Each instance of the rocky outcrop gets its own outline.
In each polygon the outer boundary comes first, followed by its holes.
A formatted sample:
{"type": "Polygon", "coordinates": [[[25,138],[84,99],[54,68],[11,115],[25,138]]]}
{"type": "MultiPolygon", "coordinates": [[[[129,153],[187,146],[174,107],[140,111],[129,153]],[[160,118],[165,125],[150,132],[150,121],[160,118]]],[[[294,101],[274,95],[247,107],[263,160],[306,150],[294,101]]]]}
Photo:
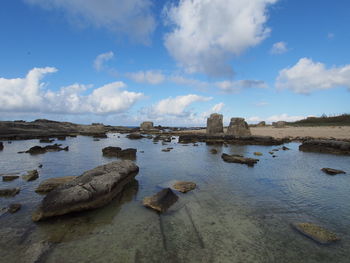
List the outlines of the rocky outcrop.
{"type": "Polygon", "coordinates": [[[17,179],[20,177],[17,175],[1,175],[2,179],[2,181],[7,182],[9,182],[17,179]]]}
{"type": "Polygon", "coordinates": [[[223,129],[223,115],[221,114],[214,113],[210,115],[210,116],[207,120],[207,128],[206,132],[210,135],[221,134],[224,132],[223,129]]]}
{"type": "Polygon", "coordinates": [[[149,208],[151,208],[161,213],[166,212],[170,206],[171,206],[178,200],[178,196],[169,188],[165,188],[156,194],[150,197],[145,197],[143,200],[143,205],[149,208]]]}
{"type": "Polygon", "coordinates": [[[22,205],[20,204],[14,203],[16,204],[12,204],[9,206],[7,211],[12,214],[15,213],[21,209],[22,205]]]}
{"type": "Polygon", "coordinates": [[[180,181],[178,182],[177,182],[171,187],[174,189],[180,192],[185,193],[186,193],[196,188],[196,184],[192,182],[180,181]]]}
{"type": "Polygon", "coordinates": [[[126,137],[133,140],[140,139],[144,138],[144,136],[143,136],[139,133],[130,133],[132,134],[128,134],[126,137]]]}
{"type": "Polygon", "coordinates": [[[259,127],[265,127],[266,126],[266,122],[264,121],[259,122],[256,126],[259,127]]]}
{"type": "Polygon", "coordinates": [[[278,122],[274,122],[272,123],[273,127],[278,128],[284,128],[286,126],[286,122],[284,121],[276,121],[278,122]]]}
{"type": "Polygon", "coordinates": [[[105,133],[95,133],[97,134],[93,134],[92,137],[95,139],[104,139],[108,138],[107,134],[105,133]]]}
{"type": "Polygon", "coordinates": [[[232,163],[236,163],[245,164],[251,167],[252,167],[260,160],[258,159],[250,158],[246,158],[239,155],[230,155],[223,153],[221,157],[226,162],[232,163]]]}
{"type": "Polygon", "coordinates": [[[43,194],[46,193],[50,192],[59,186],[70,182],[76,178],[76,176],[64,176],[66,177],[50,178],[41,182],[39,186],[36,188],[35,192],[43,194]]]}
{"type": "Polygon", "coordinates": [[[123,150],[119,147],[114,147],[110,146],[103,149],[102,150],[103,155],[109,157],[127,158],[134,159],[136,158],[136,155],[137,149],[132,148],[128,148],[123,150]]]}
{"type": "Polygon", "coordinates": [[[22,179],[26,181],[32,181],[36,180],[39,176],[39,174],[37,170],[31,170],[33,171],[28,171],[26,175],[22,175],[22,179]]]}
{"type": "Polygon", "coordinates": [[[309,152],[328,153],[333,154],[350,155],[350,142],[341,141],[329,140],[310,140],[303,142],[299,147],[299,151],[309,152]]]}
{"type": "Polygon", "coordinates": [[[154,129],[153,122],[147,121],[142,123],[141,122],[140,129],[143,131],[149,131],[154,129]]]}
{"type": "Polygon", "coordinates": [[[334,233],[324,228],[314,224],[310,223],[296,223],[291,225],[298,231],[309,238],[321,244],[329,244],[340,240],[340,238],[334,233]]]}
{"type": "Polygon", "coordinates": [[[33,221],[38,221],[52,217],[85,210],[94,209],[106,205],[116,196],[123,191],[127,184],[133,181],[139,169],[138,166],[129,160],[124,160],[111,163],[97,167],[84,173],[68,183],[63,184],[47,194],[38,208],[32,215],[33,221]]]}
{"type": "Polygon", "coordinates": [[[346,172],[341,170],[329,168],[322,168],[321,171],[330,175],[345,174],[346,174],[346,172]]]}
{"type": "Polygon", "coordinates": [[[248,124],[245,122],[244,118],[231,118],[231,120],[229,126],[227,130],[227,134],[229,135],[240,136],[250,136],[251,134],[248,124]]]}
{"type": "Polygon", "coordinates": [[[16,195],[20,192],[20,188],[8,188],[6,189],[0,189],[0,197],[11,197],[16,195]]]}
{"type": "Polygon", "coordinates": [[[43,154],[47,152],[65,151],[68,151],[69,149],[69,147],[67,146],[63,148],[59,146],[61,146],[61,144],[55,144],[53,145],[49,145],[44,147],[38,146],[31,147],[30,149],[25,152],[33,155],[38,154],[43,154]]]}

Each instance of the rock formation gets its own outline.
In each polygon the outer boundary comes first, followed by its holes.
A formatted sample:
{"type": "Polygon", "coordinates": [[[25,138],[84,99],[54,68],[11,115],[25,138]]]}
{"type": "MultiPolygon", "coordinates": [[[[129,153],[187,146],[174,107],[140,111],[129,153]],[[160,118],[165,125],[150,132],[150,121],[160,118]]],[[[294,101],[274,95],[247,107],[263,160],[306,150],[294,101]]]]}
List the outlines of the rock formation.
{"type": "Polygon", "coordinates": [[[0,189],[0,197],[11,197],[16,195],[20,192],[20,188],[8,188],[6,189],[0,189]]]}
{"type": "Polygon", "coordinates": [[[123,160],[99,166],[82,174],[70,182],[60,186],[48,193],[32,216],[33,221],[39,221],[48,218],[75,212],[97,208],[107,204],[120,193],[123,191],[127,184],[133,181],[139,169],[138,166],[129,160],[123,160]]]}
{"type": "Polygon", "coordinates": [[[59,186],[64,184],[70,182],[76,178],[76,176],[64,176],[66,177],[50,178],[41,182],[39,186],[36,188],[35,192],[40,193],[47,193],[53,190],[59,186]]]}
{"type": "Polygon", "coordinates": [[[17,175],[1,175],[2,177],[2,181],[7,182],[9,182],[17,179],[20,177],[17,175]]]}
{"type": "Polygon", "coordinates": [[[210,115],[210,116],[207,120],[207,128],[206,132],[210,135],[221,134],[223,133],[223,115],[221,114],[214,113],[210,115]]]}
{"type": "Polygon", "coordinates": [[[317,225],[310,223],[296,223],[291,225],[298,231],[304,235],[317,242],[317,243],[324,244],[329,244],[340,240],[340,238],[334,233],[333,233],[326,229],[317,225]]]}
{"type": "Polygon", "coordinates": [[[247,165],[252,167],[253,166],[260,160],[258,159],[248,158],[242,157],[244,156],[234,155],[230,155],[223,153],[221,157],[225,162],[234,163],[247,164],[247,165]]]}
{"type": "Polygon", "coordinates": [[[337,154],[350,155],[350,142],[341,141],[329,140],[310,140],[303,142],[299,147],[299,151],[310,152],[315,152],[324,153],[337,154]]]}
{"type": "Polygon", "coordinates": [[[346,172],[342,170],[335,169],[329,168],[322,168],[321,171],[330,175],[345,174],[346,174],[346,172]]]}
{"type": "Polygon", "coordinates": [[[64,151],[68,151],[69,149],[69,147],[67,146],[63,148],[59,147],[62,145],[60,144],[56,144],[52,145],[48,145],[44,147],[38,146],[31,147],[30,149],[25,152],[33,155],[38,154],[43,154],[47,152],[64,151]]]}
{"type": "Polygon", "coordinates": [[[196,188],[196,184],[192,182],[180,181],[173,184],[172,188],[180,192],[185,193],[186,193],[196,188]]]}
{"type": "Polygon", "coordinates": [[[241,136],[250,136],[251,134],[248,124],[245,122],[244,118],[231,118],[230,124],[228,128],[227,133],[228,135],[241,136]]]}
{"type": "Polygon", "coordinates": [[[33,171],[28,171],[26,175],[22,175],[22,179],[26,181],[32,181],[36,180],[39,176],[39,174],[37,170],[31,170],[33,171]]]}
{"type": "Polygon", "coordinates": [[[143,205],[147,207],[151,208],[161,213],[165,212],[171,206],[178,200],[178,196],[169,188],[166,188],[154,195],[149,197],[145,197],[143,200],[143,205]]]}
{"type": "Polygon", "coordinates": [[[153,124],[154,126],[153,122],[147,121],[142,123],[141,122],[140,128],[142,131],[146,131],[153,130],[154,127],[153,124]]]}
{"type": "Polygon", "coordinates": [[[136,155],[137,149],[131,148],[129,148],[122,150],[122,148],[118,147],[112,147],[110,146],[103,149],[102,150],[104,156],[112,157],[125,158],[135,159],[136,157],[136,155]]]}

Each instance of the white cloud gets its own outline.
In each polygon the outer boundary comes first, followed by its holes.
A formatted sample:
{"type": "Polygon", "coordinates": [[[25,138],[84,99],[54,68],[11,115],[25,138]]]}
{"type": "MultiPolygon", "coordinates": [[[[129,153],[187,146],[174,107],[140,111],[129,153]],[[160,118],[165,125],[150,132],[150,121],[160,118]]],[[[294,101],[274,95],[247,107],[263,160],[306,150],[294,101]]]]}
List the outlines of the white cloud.
{"type": "Polygon", "coordinates": [[[189,73],[201,72],[213,76],[232,76],[233,71],[228,63],[230,58],[239,55],[248,48],[258,45],[262,41],[269,36],[270,29],[265,26],[267,19],[267,8],[270,4],[274,4],[278,0],[180,0],[178,5],[173,4],[168,6],[165,10],[168,25],[173,25],[172,31],[165,36],[165,46],[178,63],[189,73]]]}
{"type": "Polygon", "coordinates": [[[110,51],[110,52],[105,53],[98,55],[94,61],[94,67],[97,71],[101,71],[104,67],[104,63],[110,60],[114,57],[114,53],[110,51]]]}
{"type": "Polygon", "coordinates": [[[204,81],[196,80],[198,79],[189,78],[178,75],[176,75],[169,77],[169,79],[170,81],[175,83],[179,85],[183,85],[200,88],[202,89],[206,88],[211,84],[209,83],[204,81]]]}
{"type": "Polygon", "coordinates": [[[254,123],[262,121],[266,121],[272,123],[272,122],[283,121],[292,122],[303,119],[306,117],[304,116],[288,116],[290,115],[283,113],[285,114],[275,115],[265,118],[263,118],[256,116],[251,117],[247,118],[247,121],[250,122],[254,122],[254,123]]]}
{"type": "Polygon", "coordinates": [[[96,114],[121,113],[129,109],[139,100],[143,97],[142,93],[129,92],[125,90],[126,86],[123,82],[114,82],[92,90],[88,96],[84,94],[88,89],[92,89],[92,86],[86,85],[76,84],[62,88],[56,91],[44,89],[45,83],[39,82],[46,74],[56,72],[55,68],[48,67],[46,68],[35,68],[30,71],[25,78],[10,79],[0,78],[0,92],[3,96],[0,96],[0,112],[31,112],[81,114],[91,113],[96,114]]]}
{"type": "Polygon", "coordinates": [[[68,0],[23,0],[30,4],[37,5],[45,9],[58,9],[64,11],[70,22],[79,26],[91,25],[97,28],[103,28],[116,33],[122,33],[127,35],[133,39],[147,43],[150,39],[150,36],[155,29],[156,23],[151,11],[152,5],[152,0],[68,0]]]}
{"type": "Polygon", "coordinates": [[[225,105],[225,104],[221,102],[222,103],[219,103],[213,106],[213,108],[211,109],[213,113],[220,112],[225,105]]]}
{"type": "Polygon", "coordinates": [[[308,94],[314,91],[319,90],[324,90],[339,87],[346,87],[350,90],[350,65],[346,65],[342,67],[334,67],[327,69],[325,65],[321,63],[312,61],[311,59],[305,58],[301,58],[297,64],[290,68],[286,68],[280,71],[276,81],[276,85],[277,89],[289,89],[297,93],[308,94]]]}
{"type": "Polygon", "coordinates": [[[162,115],[185,116],[189,116],[191,113],[191,111],[187,109],[190,105],[196,102],[204,102],[208,101],[212,99],[211,97],[205,97],[193,94],[189,94],[189,95],[182,96],[178,96],[174,98],[170,97],[166,99],[164,99],[160,101],[152,107],[150,111],[151,115],[162,116],[162,115]]]}
{"type": "Polygon", "coordinates": [[[145,83],[155,85],[160,84],[165,81],[165,77],[163,73],[161,71],[155,70],[150,70],[148,71],[141,71],[129,73],[126,74],[126,76],[136,82],[141,83],[145,83]]]}
{"type": "Polygon", "coordinates": [[[222,91],[226,93],[239,93],[242,89],[251,88],[267,88],[267,84],[263,81],[251,80],[228,81],[226,80],[224,81],[216,82],[215,85],[222,91]]]}
{"type": "Polygon", "coordinates": [[[272,54],[282,54],[287,52],[288,51],[287,44],[286,42],[278,42],[274,44],[273,44],[272,48],[270,52],[272,54]]]}

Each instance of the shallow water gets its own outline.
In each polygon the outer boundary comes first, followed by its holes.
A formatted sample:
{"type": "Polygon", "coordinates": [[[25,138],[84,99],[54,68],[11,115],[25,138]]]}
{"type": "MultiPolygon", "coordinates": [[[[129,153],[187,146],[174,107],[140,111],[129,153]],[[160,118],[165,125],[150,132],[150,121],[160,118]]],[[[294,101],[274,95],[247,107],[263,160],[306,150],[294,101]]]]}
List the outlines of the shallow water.
{"type": "Polygon", "coordinates": [[[11,198],[0,198],[0,208],[17,202],[22,204],[22,209],[15,214],[1,214],[0,219],[0,262],[33,262],[41,254],[38,262],[328,262],[350,262],[350,175],[328,176],[319,170],[325,166],[350,171],[350,157],[299,152],[297,143],[286,144],[290,151],[278,151],[273,159],[268,152],[277,147],[261,146],[208,146],[203,143],[198,146],[178,144],[174,141],[166,146],[148,139],[130,140],[119,134],[109,134],[109,138],[95,142],[91,137],[80,136],[57,142],[70,147],[69,152],[53,152],[34,156],[16,153],[39,144],[37,140],[4,142],[5,149],[0,154],[0,174],[22,172],[38,168],[39,163],[44,165],[39,171],[40,178],[32,182],[26,182],[20,179],[12,182],[0,182],[0,188],[17,186],[21,188],[20,194],[11,198]],[[136,164],[141,168],[136,180],[126,191],[107,206],[96,210],[62,217],[38,223],[31,222],[30,214],[44,197],[33,192],[42,180],[52,177],[78,175],[87,170],[117,159],[103,157],[101,150],[107,146],[138,149],[136,164]],[[186,194],[179,193],[179,201],[164,214],[160,215],[142,206],[142,199],[157,192],[175,180],[193,181],[198,185],[197,189],[186,194]],[[343,239],[339,242],[329,246],[322,246],[299,234],[289,225],[294,222],[314,222],[335,232],[343,239]],[[234,153],[253,158],[256,151],[263,153],[258,164],[252,168],[245,165],[222,162],[221,153],[234,153]],[[165,147],[175,147],[169,152],[161,152],[165,147]],[[214,147],[219,153],[214,155],[209,152],[214,147]]]}

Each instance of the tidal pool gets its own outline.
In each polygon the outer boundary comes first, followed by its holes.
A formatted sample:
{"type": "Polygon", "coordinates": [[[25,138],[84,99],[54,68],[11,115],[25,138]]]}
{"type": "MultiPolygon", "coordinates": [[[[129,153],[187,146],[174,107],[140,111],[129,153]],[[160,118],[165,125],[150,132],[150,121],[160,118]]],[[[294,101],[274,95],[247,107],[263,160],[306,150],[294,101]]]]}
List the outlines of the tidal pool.
{"type": "Polygon", "coordinates": [[[21,187],[21,193],[12,198],[0,198],[0,208],[13,203],[22,203],[22,209],[15,214],[1,214],[0,219],[0,262],[116,262],[295,262],[350,262],[350,157],[299,152],[297,143],[286,144],[290,151],[277,151],[275,159],[267,152],[280,147],[260,146],[210,146],[200,142],[198,146],[178,144],[175,140],[165,146],[148,139],[130,140],[121,134],[109,134],[107,139],[95,141],[90,137],[80,136],[57,142],[69,147],[69,152],[52,152],[34,156],[16,153],[39,144],[38,140],[4,142],[4,149],[0,154],[0,174],[23,172],[38,169],[40,176],[36,181],[28,182],[18,179],[12,182],[0,182],[0,188],[21,187]],[[107,206],[94,210],[65,216],[38,223],[31,222],[31,214],[44,196],[33,192],[42,180],[52,177],[79,175],[85,171],[118,159],[102,157],[101,149],[108,146],[118,146],[124,148],[138,148],[136,163],[141,168],[135,182],[107,206]],[[177,193],[180,200],[164,214],[160,215],[142,206],[142,198],[152,195],[177,180],[194,181],[198,188],[185,194],[177,193]],[[342,240],[332,245],[320,245],[295,231],[290,225],[295,222],[311,222],[316,223],[338,234],[342,240]],[[221,153],[236,154],[261,159],[254,167],[224,162],[221,158],[221,153]],[[336,168],[346,171],[345,175],[329,176],[319,170],[324,167],[336,168]],[[174,147],[170,152],[161,152],[165,147],[174,147]],[[211,154],[211,148],[217,148],[218,154],[211,154]],[[263,156],[255,157],[253,152],[262,152],[263,156]],[[37,168],[39,164],[43,164],[42,169],[37,168]]]}

